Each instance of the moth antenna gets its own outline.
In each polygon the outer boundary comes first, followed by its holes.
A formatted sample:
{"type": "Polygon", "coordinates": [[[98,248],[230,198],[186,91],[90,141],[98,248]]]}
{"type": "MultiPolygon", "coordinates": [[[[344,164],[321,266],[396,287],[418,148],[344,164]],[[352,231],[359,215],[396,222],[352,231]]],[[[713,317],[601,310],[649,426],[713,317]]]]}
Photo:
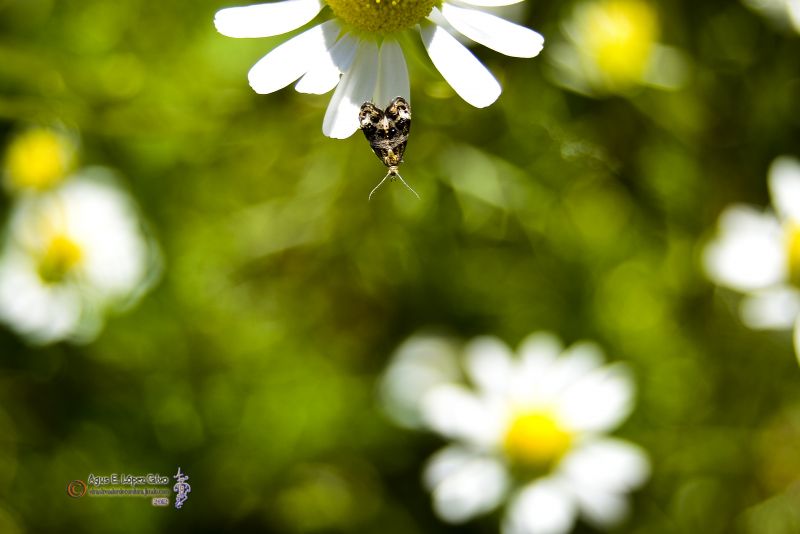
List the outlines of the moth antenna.
{"type": "Polygon", "coordinates": [[[397,173],[394,173],[390,170],[387,174],[372,190],[369,194],[368,199],[370,202],[373,195],[383,184],[389,177],[397,173]]]}
{"type": "MultiPolygon", "coordinates": [[[[418,194],[411,186],[407,184],[403,178],[395,170],[394,173],[393,173],[405,187],[415,195],[418,200],[422,200],[418,194]]],[[[392,174],[391,171],[390,174],[392,174]]]]}

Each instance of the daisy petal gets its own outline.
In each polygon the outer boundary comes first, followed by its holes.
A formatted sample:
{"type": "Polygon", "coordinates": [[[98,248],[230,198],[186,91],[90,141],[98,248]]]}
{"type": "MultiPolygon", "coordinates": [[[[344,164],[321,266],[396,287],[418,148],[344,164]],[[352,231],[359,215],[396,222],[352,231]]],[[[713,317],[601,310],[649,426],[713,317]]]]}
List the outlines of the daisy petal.
{"type": "Polygon", "coordinates": [[[514,370],[514,364],[510,350],[504,343],[494,337],[481,337],[472,341],[465,349],[465,359],[467,370],[472,381],[483,391],[487,393],[501,393],[506,390],[514,370]]]}
{"type": "Polygon", "coordinates": [[[581,445],[562,460],[559,471],[571,481],[570,487],[589,487],[599,491],[611,493],[623,493],[628,492],[640,486],[649,477],[650,469],[649,462],[646,455],[642,449],[626,441],[609,438],[605,438],[581,445]]]}
{"type": "Polygon", "coordinates": [[[547,478],[526,486],[513,500],[509,508],[502,534],[562,534],[570,531],[575,520],[576,508],[573,498],[561,485],[556,479],[547,478]]]}
{"type": "Polygon", "coordinates": [[[704,255],[705,268],[709,277],[717,283],[742,292],[747,292],[767,287],[785,280],[787,265],[783,243],[784,236],[782,228],[773,215],[761,213],[747,206],[735,206],[726,209],[720,217],[718,237],[707,246],[704,255]]]}
{"type": "Polygon", "coordinates": [[[386,38],[383,43],[380,50],[380,65],[374,97],[374,101],[379,107],[387,105],[394,97],[401,96],[410,101],[410,90],[408,72],[402,49],[394,39],[386,38]]]}
{"type": "Polygon", "coordinates": [[[775,159],[769,170],[769,186],[773,204],[779,214],[784,218],[800,221],[800,161],[791,157],[783,156],[775,159]]]}
{"type": "Polygon", "coordinates": [[[324,5],[320,0],[287,0],[278,2],[222,9],[216,13],[214,23],[218,32],[228,37],[243,38],[255,38],[279,35],[297,29],[310,21],[317,15],[324,5]]]}
{"type": "Polygon", "coordinates": [[[477,10],[461,8],[449,3],[444,3],[441,8],[441,12],[445,19],[458,31],[472,40],[507,56],[529,58],[536,56],[543,49],[544,38],[536,32],[525,27],[512,23],[494,15],[477,10]]]}
{"type": "Polygon", "coordinates": [[[420,31],[424,45],[431,60],[445,79],[466,102],[475,107],[481,108],[491,105],[499,96],[502,90],[498,82],[486,68],[472,53],[445,30],[433,24],[422,25],[420,31]]]}
{"type": "Polygon", "coordinates": [[[357,47],[357,40],[349,34],[346,34],[305,74],[294,87],[298,92],[310,94],[323,94],[332,90],[339,82],[341,73],[347,71],[352,63],[357,47]]]}
{"type": "Polygon", "coordinates": [[[448,447],[432,457],[425,471],[426,484],[431,489],[436,513],[442,519],[451,523],[459,523],[481,514],[489,512],[498,506],[508,488],[509,482],[505,468],[499,461],[493,458],[477,456],[459,447],[448,447]]]}
{"type": "Polygon", "coordinates": [[[323,134],[329,137],[343,139],[348,137],[359,129],[358,118],[358,113],[362,104],[372,99],[376,83],[378,68],[378,48],[373,42],[361,41],[351,67],[344,75],[332,97],[323,120],[323,134]]]}
{"type": "Polygon", "coordinates": [[[606,431],[612,429],[628,416],[632,407],[633,386],[627,368],[619,363],[593,371],[564,391],[559,408],[560,415],[566,425],[573,429],[584,431],[606,431]]]}
{"type": "Polygon", "coordinates": [[[414,336],[402,344],[395,353],[380,385],[380,392],[384,406],[390,417],[401,425],[414,428],[422,426],[421,401],[427,392],[440,384],[458,381],[460,377],[457,354],[453,344],[443,338],[426,336],[414,336]]]}
{"type": "Polygon", "coordinates": [[[800,314],[800,292],[788,286],[781,285],[776,287],[761,290],[748,295],[743,299],[740,305],[740,315],[742,320],[748,327],[756,329],[773,329],[780,330],[792,328],[800,314]]]}
{"type": "Polygon", "coordinates": [[[471,5],[481,7],[498,7],[512,5],[522,2],[524,0],[457,0],[454,3],[471,5]]]}
{"type": "Polygon", "coordinates": [[[310,69],[319,58],[328,53],[328,49],[333,45],[340,30],[338,25],[335,21],[331,20],[310,29],[275,48],[255,64],[248,73],[250,85],[257,93],[266,94],[279,90],[296,80],[310,69]]]}
{"type": "Polygon", "coordinates": [[[489,448],[498,442],[505,422],[503,416],[504,411],[500,405],[494,405],[487,400],[476,396],[469,390],[460,386],[449,384],[434,387],[422,400],[422,409],[423,417],[429,427],[444,436],[465,441],[482,448],[489,448]]]}

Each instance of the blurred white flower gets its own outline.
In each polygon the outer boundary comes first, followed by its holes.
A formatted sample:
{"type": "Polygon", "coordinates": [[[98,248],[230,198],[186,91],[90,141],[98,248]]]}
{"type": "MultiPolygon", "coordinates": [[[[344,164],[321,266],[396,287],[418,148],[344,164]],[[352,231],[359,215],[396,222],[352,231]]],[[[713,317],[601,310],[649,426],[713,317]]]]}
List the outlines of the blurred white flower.
{"type": "Polygon", "coordinates": [[[659,31],[658,13],[652,5],[643,0],[590,0],[576,4],[571,17],[562,24],[562,31],[567,38],[566,42],[558,43],[551,48],[549,57],[555,68],[553,76],[560,85],[583,94],[602,96],[611,93],[624,94],[639,86],[646,85],[666,89],[678,89],[686,80],[686,61],[678,50],[658,43],[659,31]]]}
{"type": "Polygon", "coordinates": [[[778,24],[785,26],[790,26],[795,32],[800,33],[800,0],[743,0],[745,5],[757,11],[773,20],[778,24]]]}
{"type": "Polygon", "coordinates": [[[631,443],[604,436],[626,418],[632,407],[633,385],[627,369],[619,364],[604,366],[602,352],[592,343],[578,343],[564,351],[556,337],[543,333],[531,335],[522,343],[517,359],[503,343],[491,337],[479,338],[466,345],[462,362],[471,386],[443,378],[420,389],[413,381],[414,373],[394,374],[394,369],[423,363],[419,360],[409,361],[406,347],[398,353],[389,368],[387,378],[405,376],[407,387],[419,392],[416,405],[424,425],[453,442],[433,456],[425,470],[425,484],[432,493],[435,513],[447,522],[460,523],[495,509],[508,500],[502,531],[508,534],[556,534],[570,531],[578,515],[599,528],[608,527],[620,521],[628,510],[626,494],[643,483],[649,475],[649,463],[643,450],[631,443]]]}
{"type": "Polygon", "coordinates": [[[216,29],[223,35],[242,38],[275,36],[297,29],[314,19],[327,4],[332,12],[332,18],[305,31],[275,48],[252,67],[249,73],[250,84],[256,92],[264,94],[276,91],[299,79],[294,88],[301,93],[324,94],[336,88],[323,120],[323,134],[335,138],[347,138],[358,129],[358,112],[364,101],[372,101],[383,107],[396,95],[410,99],[409,79],[405,58],[398,39],[405,31],[416,28],[433,64],[458,94],[471,105],[481,108],[492,104],[502,92],[499,83],[475,56],[453,36],[454,32],[508,56],[528,58],[538,55],[543,46],[543,37],[535,32],[480,9],[517,3],[521,0],[397,0],[284,0],[279,2],[221,9],[215,16],[216,29]]]}
{"type": "Polygon", "coordinates": [[[46,343],[63,339],[88,342],[99,332],[105,311],[131,304],[154,280],[158,272],[158,257],[154,244],[144,236],[133,200],[115,185],[108,171],[98,168],[84,170],[54,191],[19,199],[12,211],[4,247],[0,260],[0,320],[35,343],[46,343]]]}
{"type": "Polygon", "coordinates": [[[800,360],[800,160],[784,156],[776,159],[771,165],[768,178],[771,197],[775,212],[764,212],[754,207],[739,205],[729,207],[720,216],[718,233],[705,249],[704,263],[707,274],[713,282],[746,294],[740,305],[740,316],[745,324],[754,329],[794,329],[795,350],[800,360]]]}

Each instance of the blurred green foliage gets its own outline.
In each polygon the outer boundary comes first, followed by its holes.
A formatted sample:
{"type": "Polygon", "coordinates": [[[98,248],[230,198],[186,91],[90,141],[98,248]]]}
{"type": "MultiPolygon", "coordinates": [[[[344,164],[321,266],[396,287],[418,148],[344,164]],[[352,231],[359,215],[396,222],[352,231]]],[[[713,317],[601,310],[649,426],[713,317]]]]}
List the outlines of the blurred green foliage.
{"type": "MultiPolygon", "coordinates": [[[[321,122],[329,96],[299,95],[289,89],[267,96],[254,95],[245,80],[250,64],[284,38],[232,40],[215,33],[212,14],[225,4],[208,0],[0,0],[0,138],[6,143],[24,125],[60,123],[81,133],[81,162],[116,167],[141,205],[165,253],[164,280],[132,312],[112,319],[93,345],[28,346],[8,329],[0,332],[0,532],[214,532],[233,529],[276,532],[493,532],[498,520],[492,516],[455,529],[436,520],[419,479],[420,467],[440,441],[392,427],[377,404],[374,384],[394,347],[417,330],[430,330],[468,337],[488,332],[515,344],[533,330],[551,330],[568,342],[591,338],[634,369],[639,392],[636,410],[619,434],[647,448],[655,469],[650,483],[634,497],[633,513],[619,532],[790,533],[800,530],[800,388],[790,335],[748,331],[736,318],[736,295],[712,288],[699,269],[699,254],[722,208],[734,200],[766,205],[766,169],[774,156],[799,153],[800,37],[780,31],[735,1],[658,2],[663,42],[681,48],[691,60],[689,83],[679,92],[644,90],[630,96],[595,100],[561,91],[544,76],[548,49],[536,60],[518,60],[475,49],[505,87],[498,104],[479,111],[463,103],[446,86],[421,52],[410,63],[415,116],[403,174],[423,198],[420,202],[394,183],[366,202],[367,193],[385,172],[359,133],[343,142],[322,137],[321,122]],[[190,478],[192,494],[182,510],[154,508],[140,498],[68,499],[67,482],[94,473],[174,473],[179,465],[190,478]]],[[[561,2],[531,0],[525,22],[553,41],[570,6],[561,2]]]]}

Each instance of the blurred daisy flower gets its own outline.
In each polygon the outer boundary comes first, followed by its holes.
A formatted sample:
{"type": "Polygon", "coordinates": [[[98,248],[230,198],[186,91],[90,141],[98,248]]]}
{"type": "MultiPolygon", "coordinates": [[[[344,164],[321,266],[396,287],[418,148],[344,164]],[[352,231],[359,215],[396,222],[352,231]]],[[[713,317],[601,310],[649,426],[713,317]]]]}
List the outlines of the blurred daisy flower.
{"type": "Polygon", "coordinates": [[[0,257],[0,320],[35,343],[46,343],[64,339],[76,341],[89,341],[100,331],[104,312],[130,304],[153,282],[159,269],[154,244],[144,235],[133,200],[115,185],[108,171],[97,168],[84,170],[57,189],[40,195],[20,198],[12,210],[5,246],[0,257]]]}
{"type": "Polygon", "coordinates": [[[536,56],[543,48],[543,37],[538,33],[486,12],[483,8],[514,4],[523,0],[341,0],[284,0],[279,2],[221,9],[215,16],[216,29],[225,36],[242,38],[275,36],[300,28],[315,18],[326,5],[331,9],[329,20],[316,25],[275,48],[252,67],[249,73],[250,84],[256,92],[264,94],[276,91],[299,79],[294,88],[300,93],[323,94],[335,89],[324,118],[323,134],[335,138],[346,138],[358,130],[358,109],[366,100],[385,104],[397,96],[411,97],[406,61],[398,39],[407,30],[416,29],[432,62],[445,79],[466,102],[480,108],[492,104],[501,94],[501,86],[486,68],[452,33],[458,34],[508,56],[528,58],[536,56]]]}
{"type": "Polygon", "coordinates": [[[756,329],[794,329],[795,352],[800,360],[800,160],[784,156],[776,159],[770,167],[768,180],[774,213],[743,205],[733,205],[720,215],[718,233],[705,249],[704,258],[705,270],[713,282],[746,294],[740,305],[740,317],[747,326],[756,329]]]}
{"type": "Polygon", "coordinates": [[[744,0],[744,3],[749,7],[768,17],[778,24],[784,26],[790,26],[795,32],[800,33],[800,0],[744,0]]]}
{"type": "Polygon", "coordinates": [[[682,54],[675,49],[658,43],[659,29],[658,13],[648,2],[640,0],[589,0],[574,6],[571,18],[563,23],[562,30],[568,41],[554,45],[549,56],[555,68],[553,75],[560,85],[583,94],[601,96],[608,94],[624,94],[639,86],[646,85],[667,89],[677,88],[684,83],[686,66],[682,54]]]}
{"type": "Polygon", "coordinates": [[[434,508],[439,518],[455,524],[492,511],[507,500],[502,529],[507,534],[564,533],[570,531],[579,515],[598,528],[610,527],[621,520],[628,510],[626,494],[643,483],[649,477],[649,463],[643,450],[628,442],[605,436],[626,418],[632,407],[633,385],[627,369],[621,364],[603,365],[603,353],[592,343],[578,343],[565,350],[554,336],[539,332],[528,337],[521,345],[518,358],[497,338],[477,338],[464,347],[463,358],[446,363],[452,356],[452,346],[439,353],[436,362],[425,361],[419,354],[436,352],[431,340],[407,342],[396,354],[383,380],[383,394],[391,414],[416,412],[421,425],[454,442],[431,457],[423,478],[433,497],[434,508]],[[469,385],[450,378],[460,362],[465,370],[469,385]],[[404,387],[415,392],[415,400],[395,394],[404,387]]]}
{"type": "Polygon", "coordinates": [[[47,190],[60,184],[72,170],[76,154],[76,141],[67,134],[53,128],[37,127],[26,130],[17,135],[8,146],[3,163],[3,170],[5,185],[11,192],[47,190]]]}

